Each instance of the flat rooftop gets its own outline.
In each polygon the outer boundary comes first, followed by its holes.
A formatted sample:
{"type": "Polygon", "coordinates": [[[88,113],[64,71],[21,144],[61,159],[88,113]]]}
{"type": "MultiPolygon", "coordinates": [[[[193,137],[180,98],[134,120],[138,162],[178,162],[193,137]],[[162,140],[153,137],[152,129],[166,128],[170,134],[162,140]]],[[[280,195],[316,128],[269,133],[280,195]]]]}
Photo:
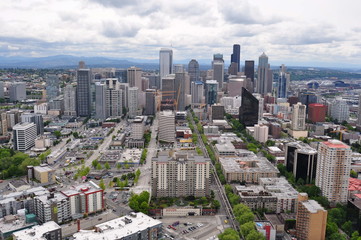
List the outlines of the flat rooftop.
{"type": "Polygon", "coordinates": [[[325,210],[317,201],[313,200],[307,200],[309,201],[305,201],[301,202],[308,211],[312,213],[317,213],[319,211],[325,211],[325,210]]]}
{"type": "Polygon", "coordinates": [[[13,233],[13,234],[17,240],[30,240],[28,239],[35,240],[44,240],[48,239],[43,236],[44,234],[61,228],[58,224],[53,221],[51,221],[43,224],[44,225],[35,226],[29,229],[27,229],[13,233]]]}
{"type": "Polygon", "coordinates": [[[252,172],[256,173],[257,172],[262,173],[260,172],[275,173],[279,173],[278,169],[275,168],[266,158],[262,157],[232,157],[228,156],[226,157],[220,157],[219,160],[222,166],[222,167],[226,173],[243,173],[247,172],[252,173],[252,172]]]}
{"type": "Polygon", "coordinates": [[[143,231],[153,227],[159,226],[159,227],[163,224],[158,220],[154,219],[142,213],[137,213],[132,216],[130,215],[118,218],[95,226],[96,231],[92,230],[91,231],[83,230],[73,235],[74,240],[100,240],[98,239],[107,240],[122,239],[127,236],[131,235],[135,233],[143,231]]]}
{"type": "MultiPolygon", "coordinates": [[[[27,224],[25,218],[26,217],[16,216],[15,215],[16,220],[13,221],[8,223],[5,223],[5,218],[1,218],[0,221],[0,232],[5,233],[6,233],[18,230],[16,229],[21,229],[25,227],[29,227],[35,224],[33,223],[31,223],[27,224]]],[[[27,239],[26,238],[23,238],[23,239],[27,239]]],[[[31,238],[27,238],[28,239],[30,239],[31,238]]]]}
{"type": "Polygon", "coordinates": [[[60,192],[67,196],[75,195],[81,193],[89,193],[87,194],[101,190],[101,188],[93,182],[91,181],[78,185],[74,186],[72,186],[72,188],[68,190],[62,191],[60,192]]]}

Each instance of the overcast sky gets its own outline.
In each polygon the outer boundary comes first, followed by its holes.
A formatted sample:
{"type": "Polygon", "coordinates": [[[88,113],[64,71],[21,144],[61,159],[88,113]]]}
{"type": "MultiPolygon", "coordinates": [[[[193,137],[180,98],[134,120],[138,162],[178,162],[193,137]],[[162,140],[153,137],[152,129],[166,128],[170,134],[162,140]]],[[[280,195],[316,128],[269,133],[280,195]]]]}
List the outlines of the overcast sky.
{"type": "Polygon", "coordinates": [[[64,54],[80,56],[100,56],[122,58],[157,59],[160,47],[173,47],[175,60],[192,59],[211,59],[213,53],[223,53],[225,60],[229,61],[233,43],[241,43],[241,60],[253,59],[258,61],[258,57],[264,50],[269,57],[268,61],[293,65],[299,63],[321,63],[332,66],[342,63],[361,67],[361,0],[259,0],[253,1],[241,0],[42,0],[0,0],[0,56],[46,56],[64,54]]]}

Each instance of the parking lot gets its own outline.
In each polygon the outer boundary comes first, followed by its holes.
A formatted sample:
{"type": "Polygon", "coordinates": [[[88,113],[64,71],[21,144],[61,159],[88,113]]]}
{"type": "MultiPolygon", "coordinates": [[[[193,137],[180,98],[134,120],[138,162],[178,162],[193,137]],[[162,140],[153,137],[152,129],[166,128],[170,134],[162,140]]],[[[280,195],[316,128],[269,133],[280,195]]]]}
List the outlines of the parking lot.
{"type": "Polygon", "coordinates": [[[195,216],[193,217],[165,217],[159,220],[163,222],[164,226],[165,239],[171,239],[190,240],[194,239],[205,240],[211,239],[221,233],[223,230],[222,218],[219,216],[195,216]]]}

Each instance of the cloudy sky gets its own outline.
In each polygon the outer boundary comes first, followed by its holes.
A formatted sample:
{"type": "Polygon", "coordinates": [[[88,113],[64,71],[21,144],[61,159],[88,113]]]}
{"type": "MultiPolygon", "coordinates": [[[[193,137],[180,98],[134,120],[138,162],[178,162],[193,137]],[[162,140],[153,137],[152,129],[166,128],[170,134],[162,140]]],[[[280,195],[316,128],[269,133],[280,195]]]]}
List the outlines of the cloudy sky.
{"type": "Polygon", "coordinates": [[[264,50],[272,62],[292,65],[299,64],[317,64],[335,66],[340,64],[361,67],[361,0],[259,0],[255,1],[241,0],[71,0],[0,0],[0,56],[32,56],[36,57],[64,54],[80,56],[100,56],[122,58],[157,59],[160,47],[173,47],[175,61],[194,58],[199,59],[211,59],[212,53],[223,52],[225,60],[229,61],[233,43],[239,43],[242,47],[241,59],[256,59],[264,50]]]}

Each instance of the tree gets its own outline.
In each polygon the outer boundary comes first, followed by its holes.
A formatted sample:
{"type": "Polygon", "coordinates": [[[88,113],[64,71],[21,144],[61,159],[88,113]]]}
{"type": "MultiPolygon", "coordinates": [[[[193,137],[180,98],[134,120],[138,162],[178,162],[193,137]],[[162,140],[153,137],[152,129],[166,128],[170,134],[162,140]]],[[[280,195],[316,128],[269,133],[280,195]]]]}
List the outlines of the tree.
{"type": "Polygon", "coordinates": [[[246,236],[246,240],[264,240],[265,238],[262,233],[259,232],[255,230],[253,230],[246,236]]]}
{"type": "Polygon", "coordinates": [[[102,168],[101,164],[99,162],[96,167],[96,170],[101,170],[102,168]]]}
{"type": "Polygon", "coordinates": [[[140,207],[140,211],[144,213],[144,214],[148,214],[149,204],[148,203],[144,201],[144,202],[141,203],[140,207]]]}
{"type": "Polygon", "coordinates": [[[96,168],[98,164],[98,161],[96,159],[92,161],[92,164],[93,168],[96,168]]]}
{"type": "Polygon", "coordinates": [[[108,162],[106,162],[104,166],[105,168],[105,169],[109,170],[111,168],[108,162]]]}
{"type": "Polygon", "coordinates": [[[239,238],[238,232],[233,229],[229,228],[226,228],[224,232],[218,235],[219,240],[240,240],[240,236],[239,238]]]}
{"type": "Polygon", "coordinates": [[[328,221],[326,227],[326,236],[330,236],[335,233],[338,233],[338,227],[336,223],[334,222],[328,221]]]}
{"type": "Polygon", "coordinates": [[[121,167],[121,164],[119,163],[118,164],[117,162],[116,167],[118,171],[121,167]]]}
{"type": "Polygon", "coordinates": [[[58,131],[54,131],[54,133],[53,133],[56,138],[59,139],[61,136],[62,135],[60,131],[56,130],[58,131]]]}
{"type": "Polygon", "coordinates": [[[330,240],[347,240],[346,236],[338,232],[334,233],[330,236],[327,238],[330,240]]]}
{"type": "Polygon", "coordinates": [[[349,236],[351,236],[352,230],[352,222],[350,221],[345,221],[347,222],[343,223],[341,227],[344,232],[349,236]]]}
{"type": "Polygon", "coordinates": [[[248,222],[240,226],[240,231],[242,232],[243,236],[245,236],[249,235],[250,232],[255,229],[255,225],[254,222],[248,222]]]}
{"type": "Polygon", "coordinates": [[[240,224],[241,225],[242,225],[248,222],[253,222],[254,220],[254,214],[252,212],[248,212],[246,213],[245,213],[235,218],[237,219],[237,220],[240,224]]]}
{"type": "Polygon", "coordinates": [[[358,176],[358,173],[356,171],[352,170],[350,172],[350,177],[355,178],[359,177],[358,176]]]}
{"type": "Polygon", "coordinates": [[[103,179],[101,179],[99,185],[100,188],[104,190],[106,189],[106,187],[104,183],[103,179]]]}
{"type": "Polygon", "coordinates": [[[358,231],[354,231],[351,236],[351,240],[361,240],[361,236],[360,238],[359,233],[358,231]]]}
{"type": "Polygon", "coordinates": [[[217,200],[213,200],[212,203],[212,208],[219,209],[220,207],[221,206],[219,201],[217,200]]]}
{"type": "Polygon", "coordinates": [[[333,208],[328,211],[328,219],[333,222],[340,226],[346,221],[346,212],[341,208],[333,208]]]}

